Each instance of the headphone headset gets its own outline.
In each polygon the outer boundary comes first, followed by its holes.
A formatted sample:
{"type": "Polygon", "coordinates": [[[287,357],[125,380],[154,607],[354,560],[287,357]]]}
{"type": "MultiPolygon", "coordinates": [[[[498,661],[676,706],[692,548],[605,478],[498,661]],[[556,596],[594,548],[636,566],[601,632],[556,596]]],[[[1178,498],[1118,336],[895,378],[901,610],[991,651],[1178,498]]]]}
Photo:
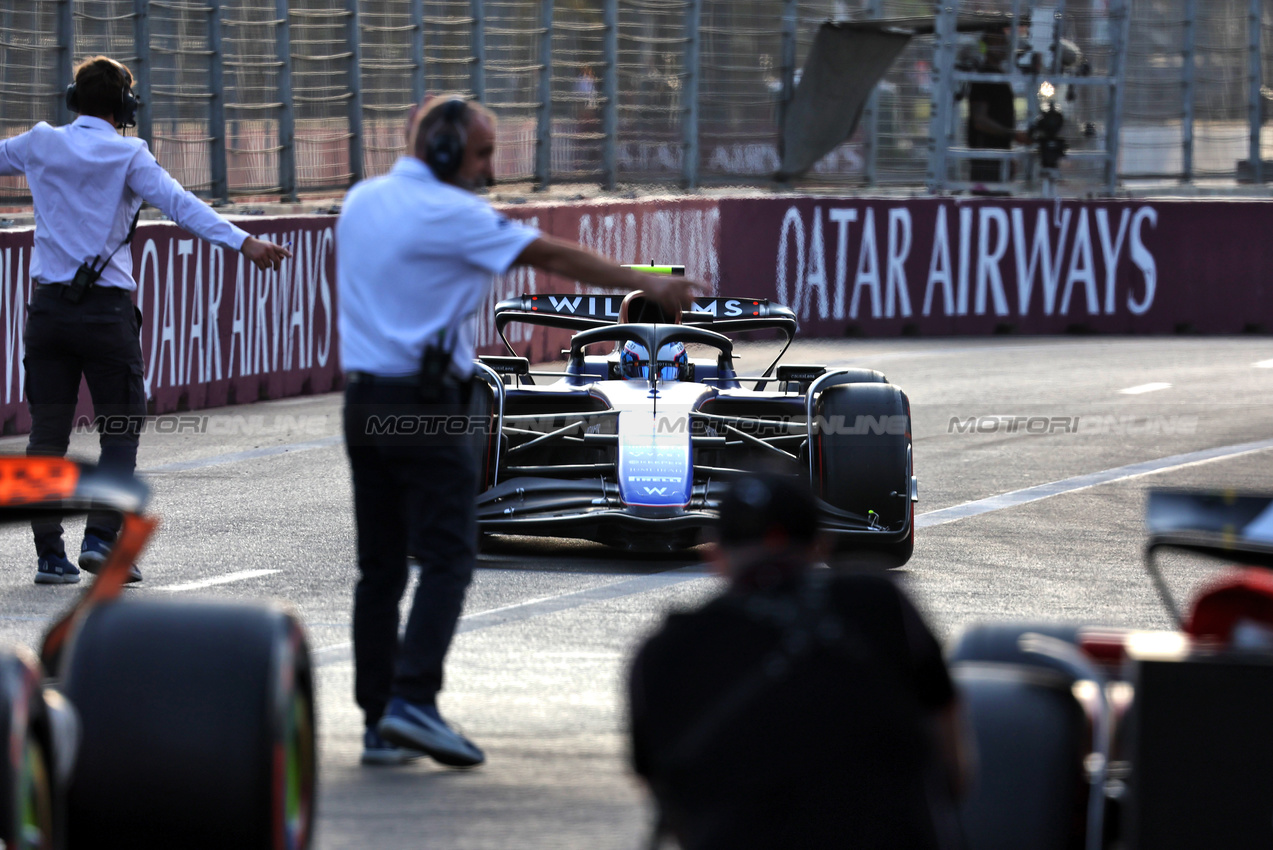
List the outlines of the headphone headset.
{"type": "MultiPolygon", "coordinates": [[[[136,127],[136,114],[142,103],[133,92],[130,84],[122,82],[124,77],[121,71],[121,85],[120,102],[115,108],[112,114],[118,126],[122,128],[136,127]]],[[[72,112],[81,113],[78,91],[74,82],[68,86],[66,93],[66,105],[72,112]]]]}
{"type": "Polygon", "coordinates": [[[457,98],[448,101],[440,107],[442,111],[442,124],[426,142],[425,161],[439,180],[448,181],[458,173],[463,157],[467,136],[463,122],[468,110],[467,102],[457,98]]]}

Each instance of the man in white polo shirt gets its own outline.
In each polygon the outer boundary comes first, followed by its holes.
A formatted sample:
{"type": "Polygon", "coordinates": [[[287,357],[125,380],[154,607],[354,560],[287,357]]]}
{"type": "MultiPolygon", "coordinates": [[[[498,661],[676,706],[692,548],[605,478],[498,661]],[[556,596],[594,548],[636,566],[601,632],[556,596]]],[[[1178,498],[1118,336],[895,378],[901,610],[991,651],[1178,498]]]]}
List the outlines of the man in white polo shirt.
{"type": "Polygon", "coordinates": [[[382,424],[392,417],[466,416],[474,356],[473,317],[486,298],[494,277],[516,264],[531,265],[568,279],[619,290],[641,289],[669,310],[689,307],[698,284],[680,278],[645,275],[503,217],[475,192],[494,181],[495,117],[484,107],[456,98],[428,99],[411,114],[407,153],[388,174],[356,185],[347,195],[337,227],[340,345],[347,383],[344,427],[353,481],[359,579],[356,585],[353,624],[356,699],[365,716],[363,764],[399,764],[425,753],[446,766],[469,767],[485,761],[482,751],[442,720],[435,701],[442,686],[443,663],[459,617],[476,558],[476,463],[468,438],[386,434],[382,424]],[[421,561],[421,573],[407,625],[399,647],[399,604],[406,586],[408,549],[421,561]]]}
{"type": "MultiPolygon", "coordinates": [[[[140,332],[141,314],[133,305],[132,254],[127,248],[143,200],[155,205],[180,226],[209,241],[239,251],[261,268],[276,268],[290,253],[282,247],[249,236],[180,186],[156,161],[142,139],[119,135],[118,129],[132,126],[139,103],[132,91],[132,73],[117,61],[97,55],[78,64],[66,102],[80,116],[70,125],[55,128],[43,122],[21,135],[0,142],[0,175],[25,175],[33,198],[35,230],[29,275],[36,283],[24,332],[25,385],[32,418],[27,454],[63,456],[67,451],[82,376],[87,381],[100,427],[101,465],[129,474],[134,471],[141,427],[146,412],[140,332]]],[[[78,583],[81,572],[66,558],[59,521],[32,522],[38,559],[37,584],[78,583]]],[[[93,573],[103,564],[120,527],[118,515],[89,515],[78,565],[93,573]]],[[[134,565],[131,580],[142,579],[134,565]]]]}

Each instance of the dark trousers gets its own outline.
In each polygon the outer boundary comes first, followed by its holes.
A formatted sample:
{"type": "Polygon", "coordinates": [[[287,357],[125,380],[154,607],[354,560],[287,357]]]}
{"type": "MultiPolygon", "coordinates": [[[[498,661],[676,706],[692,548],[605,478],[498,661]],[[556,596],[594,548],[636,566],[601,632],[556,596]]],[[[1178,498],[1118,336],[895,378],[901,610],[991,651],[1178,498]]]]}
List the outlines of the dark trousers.
{"type": "Polygon", "coordinates": [[[352,476],[360,576],[355,589],[353,628],[356,700],[369,726],[377,723],[392,695],[417,703],[433,703],[443,684],[443,662],[453,637],[476,560],[476,510],[477,468],[469,436],[419,433],[419,423],[447,414],[467,420],[467,409],[458,389],[448,389],[437,405],[421,403],[418,387],[358,382],[347,387],[344,428],[352,476]],[[404,634],[399,644],[399,605],[408,580],[407,555],[415,556],[422,569],[404,634]]]}
{"type": "MultiPolygon", "coordinates": [[[[25,385],[32,419],[27,455],[65,456],[73,426],[81,379],[85,379],[92,397],[96,424],[100,431],[100,466],[131,475],[135,469],[139,438],[146,411],[140,331],[141,317],[128,291],[114,288],[92,287],[81,302],[74,305],[62,297],[63,285],[38,285],[29,305],[24,334],[25,385]]],[[[32,522],[37,552],[41,557],[64,553],[61,523],[55,519],[32,522]]],[[[89,514],[86,530],[112,542],[121,526],[119,514],[89,514]]]]}

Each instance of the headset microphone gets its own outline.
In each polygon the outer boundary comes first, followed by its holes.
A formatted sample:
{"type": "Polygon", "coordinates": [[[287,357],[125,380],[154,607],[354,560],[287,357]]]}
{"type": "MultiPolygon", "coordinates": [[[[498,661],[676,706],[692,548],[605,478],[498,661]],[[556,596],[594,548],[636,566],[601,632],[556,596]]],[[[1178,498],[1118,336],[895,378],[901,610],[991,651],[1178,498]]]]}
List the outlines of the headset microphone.
{"type": "MultiPolygon", "coordinates": [[[[120,101],[113,111],[112,116],[120,128],[136,127],[136,113],[143,104],[133,92],[131,86],[126,84],[121,87],[120,101]]],[[[78,114],[82,114],[76,83],[72,83],[66,88],[65,101],[68,109],[78,114]]]]}

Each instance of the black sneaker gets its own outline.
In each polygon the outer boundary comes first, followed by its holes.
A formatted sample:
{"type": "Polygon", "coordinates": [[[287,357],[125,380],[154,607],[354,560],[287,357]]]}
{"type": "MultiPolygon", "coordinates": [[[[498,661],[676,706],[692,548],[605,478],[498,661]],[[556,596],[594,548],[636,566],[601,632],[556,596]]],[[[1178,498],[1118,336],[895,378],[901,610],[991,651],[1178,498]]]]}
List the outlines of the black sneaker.
{"type": "Polygon", "coordinates": [[[364,734],[364,746],[361,756],[361,764],[369,766],[393,766],[402,765],[425,757],[424,753],[394,745],[382,738],[375,727],[366,727],[364,734]]]}
{"type": "Polygon", "coordinates": [[[456,767],[473,767],[481,764],[486,760],[483,752],[475,745],[450,727],[440,716],[435,705],[417,705],[395,696],[390,702],[386,712],[378,724],[379,735],[390,743],[425,753],[441,764],[456,767]]]}
{"type": "MultiPolygon", "coordinates": [[[[96,576],[105,563],[113,544],[88,531],[84,538],[78,561],[81,569],[96,576]]],[[[131,565],[127,583],[133,583],[142,581],[142,576],[137,566],[131,565]]]]}
{"type": "Polygon", "coordinates": [[[37,571],[34,581],[38,584],[69,584],[78,583],[81,579],[81,572],[63,555],[53,555],[39,558],[37,571]]]}

